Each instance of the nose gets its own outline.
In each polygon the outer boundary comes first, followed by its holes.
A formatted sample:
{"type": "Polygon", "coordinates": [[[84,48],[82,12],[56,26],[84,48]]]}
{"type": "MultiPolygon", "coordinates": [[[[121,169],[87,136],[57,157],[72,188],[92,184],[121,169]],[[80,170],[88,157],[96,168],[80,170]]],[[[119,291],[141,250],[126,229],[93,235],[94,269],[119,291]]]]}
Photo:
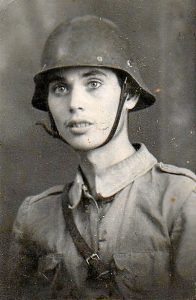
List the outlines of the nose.
{"type": "Polygon", "coordinates": [[[70,94],[69,109],[70,113],[73,113],[78,111],[79,110],[84,110],[84,91],[78,86],[74,86],[70,94]]]}

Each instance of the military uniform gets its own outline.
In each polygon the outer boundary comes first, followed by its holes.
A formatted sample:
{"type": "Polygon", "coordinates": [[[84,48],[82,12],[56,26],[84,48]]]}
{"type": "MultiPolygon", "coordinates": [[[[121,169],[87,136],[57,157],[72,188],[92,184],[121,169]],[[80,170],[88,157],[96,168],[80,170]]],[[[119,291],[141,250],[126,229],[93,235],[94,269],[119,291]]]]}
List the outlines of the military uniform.
{"type": "Polygon", "coordinates": [[[189,170],[159,163],[142,143],[135,153],[126,159],[110,167],[95,178],[97,197],[93,197],[85,183],[79,169],[69,192],[69,208],[73,213],[75,223],[84,239],[95,251],[109,268],[114,268],[114,281],[111,286],[95,280],[91,280],[88,275],[88,265],[78,252],[66,227],[62,211],[61,197],[63,186],[53,187],[39,195],[26,198],[19,210],[14,226],[15,241],[13,266],[16,261],[21,262],[13,269],[18,278],[26,280],[23,286],[23,295],[20,299],[51,299],[55,297],[59,299],[163,299],[194,299],[196,295],[195,289],[196,277],[196,212],[195,175],[189,170]]]}
{"type": "MultiPolygon", "coordinates": [[[[11,299],[29,300],[34,299],[134,299],[190,299],[195,296],[196,270],[196,207],[194,174],[187,170],[159,163],[149,152],[144,145],[135,146],[137,150],[128,158],[97,173],[94,179],[96,196],[92,195],[87,183],[79,168],[67,195],[69,202],[66,211],[72,212],[73,224],[86,242],[100,258],[100,262],[104,263],[110,275],[106,278],[103,276],[95,278],[92,267],[82,256],[73,238],[66,218],[62,200],[65,194],[63,186],[54,187],[37,196],[28,197],[21,205],[14,226],[15,241],[12,250],[13,255],[9,265],[12,266],[12,288],[15,293],[11,299]]],[[[37,109],[48,111],[48,86],[54,73],[61,68],[85,67],[108,68],[117,71],[123,82],[116,116],[109,135],[99,148],[111,141],[118,126],[124,104],[128,99],[137,96],[138,102],[132,110],[139,110],[150,106],[155,102],[155,98],[142,81],[138,68],[132,57],[131,46],[112,21],[94,16],[83,16],[61,24],[51,34],[46,42],[42,58],[42,69],[34,76],[35,86],[32,104],[37,109]]],[[[51,130],[44,127],[53,137],[62,139],[51,117],[51,130]]]]}

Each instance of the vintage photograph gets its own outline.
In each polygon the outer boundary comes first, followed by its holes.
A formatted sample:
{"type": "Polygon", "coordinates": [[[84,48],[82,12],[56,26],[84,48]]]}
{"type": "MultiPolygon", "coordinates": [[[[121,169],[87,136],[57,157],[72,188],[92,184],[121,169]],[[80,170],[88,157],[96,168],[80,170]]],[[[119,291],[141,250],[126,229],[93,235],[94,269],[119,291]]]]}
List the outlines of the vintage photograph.
{"type": "Polygon", "coordinates": [[[196,231],[195,118],[196,114],[195,101],[196,90],[195,81],[195,3],[191,0],[64,0],[54,1],[50,0],[12,1],[0,1],[0,60],[1,182],[0,221],[0,300],[47,300],[54,299],[107,300],[192,300],[196,299],[196,231]]]}

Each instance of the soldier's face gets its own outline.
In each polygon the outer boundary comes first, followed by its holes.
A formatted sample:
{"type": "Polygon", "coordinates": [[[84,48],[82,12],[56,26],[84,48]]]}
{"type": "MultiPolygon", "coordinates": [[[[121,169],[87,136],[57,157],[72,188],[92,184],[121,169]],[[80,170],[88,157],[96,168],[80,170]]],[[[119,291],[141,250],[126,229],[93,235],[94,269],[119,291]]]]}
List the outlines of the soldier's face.
{"type": "MultiPolygon", "coordinates": [[[[109,134],[113,125],[118,107],[121,90],[117,76],[112,70],[104,68],[82,67],[74,68],[62,69],[60,74],[49,85],[48,105],[54,119],[57,128],[61,136],[75,149],[87,151],[88,150],[94,149],[99,146],[105,141],[109,134]]],[[[122,119],[119,126],[122,126],[122,119]]]]}

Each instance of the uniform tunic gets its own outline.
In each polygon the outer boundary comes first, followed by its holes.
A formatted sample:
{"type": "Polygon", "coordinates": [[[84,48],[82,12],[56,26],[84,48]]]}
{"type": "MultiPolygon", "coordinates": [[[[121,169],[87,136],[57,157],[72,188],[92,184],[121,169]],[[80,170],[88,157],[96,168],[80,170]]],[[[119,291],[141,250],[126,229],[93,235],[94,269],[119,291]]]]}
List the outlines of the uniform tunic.
{"type": "Polygon", "coordinates": [[[16,289],[16,296],[18,289],[22,286],[19,299],[87,299],[190,299],[196,299],[196,212],[195,175],[189,170],[159,163],[143,144],[133,155],[101,172],[95,177],[95,186],[97,193],[97,197],[92,196],[79,169],[69,192],[69,208],[73,212],[75,223],[84,239],[96,252],[109,268],[113,268],[115,274],[112,288],[105,283],[89,279],[88,265],[78,252],[66,227],[62,211],[61,199],[63,186],[53,187],[39,195],[26,198],[19,209],[14,228],[15,241],[13,245],[14,257],[10,265],[19,282],[16,289]]]}

